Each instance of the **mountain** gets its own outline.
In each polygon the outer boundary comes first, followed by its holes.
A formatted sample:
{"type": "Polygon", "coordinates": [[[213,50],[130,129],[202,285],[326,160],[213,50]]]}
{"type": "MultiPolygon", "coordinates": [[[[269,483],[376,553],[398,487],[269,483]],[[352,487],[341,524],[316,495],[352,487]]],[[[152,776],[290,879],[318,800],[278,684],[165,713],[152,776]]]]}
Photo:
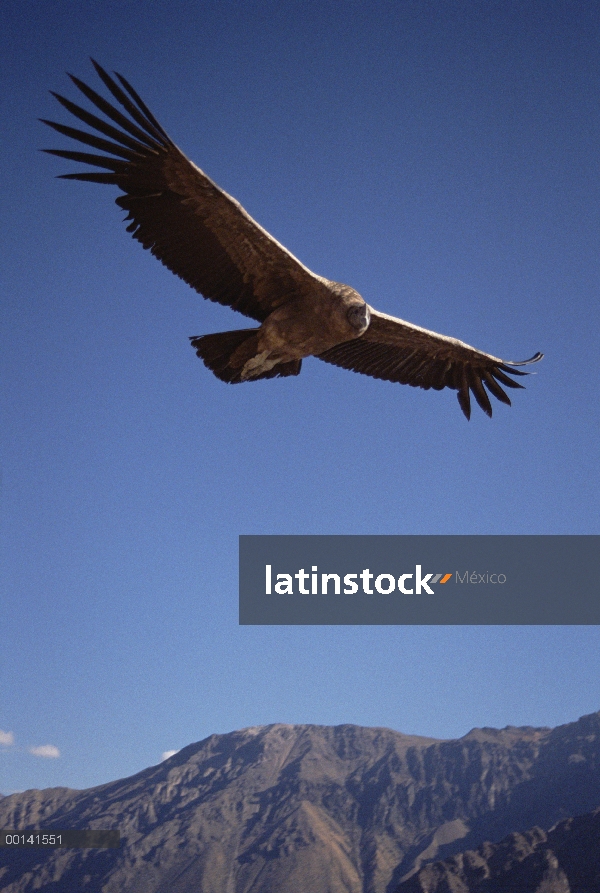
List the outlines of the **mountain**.
{"type": "Polygon", "coordinates": [[[300,893],[390,893],[428,862],[443,859],[534,826],[547,830],[562,820],[593,811],[600,803],[600,712],[555,729],[537,728],[474,729],[459,740],[443,741],[400,734],[392,730],[351,726],[273,725],[213,736],[183,749],[166,761],[128,778],[83,791],[62,788],[25,792],[0,799],[0,828],[96,828],[119,829],[121,849],[0,850],[0,892],[23,893],[39,889],[47,893],[122,893],[300,893]]]}
{"type": "Polygon", "coordinates": [[[426,866],[396,888],[396,893],[509,893],[593,893],[600,890],[600,808],[593,812],[563,821],[547,833],[537,826],[527,832],[511,834],[498,844],[486,843],[472,851],[426,866]]]}

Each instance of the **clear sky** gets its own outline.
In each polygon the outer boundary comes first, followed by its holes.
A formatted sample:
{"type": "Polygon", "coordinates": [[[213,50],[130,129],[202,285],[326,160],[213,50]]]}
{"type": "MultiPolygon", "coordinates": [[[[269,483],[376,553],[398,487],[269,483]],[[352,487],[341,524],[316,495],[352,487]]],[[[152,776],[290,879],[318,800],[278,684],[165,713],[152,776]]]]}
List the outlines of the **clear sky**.
{"type": "Polygon", "coordinates": [[[162,754],[212,734],[271,722],[374,725],[439,737],[458,737],[474,726],[557,725],[600,708],[600,636],[598,628],[335,628],[239,627],[237,623],[237,549],[239,533],[428,534],[598,534],[598,306],[600,241],[600,11],[596,3],[549,0],[368,0],[217,2],[190,0],[3,0],[0,40],[2,139],[1,551],[0,792],[58,785],[85,787],[128,775],[159,761],[162,754]],[[372,380],[309,358],[299,377],[233,386],[219,382],[194,355],[187,336],[247,326],[245,318],[204,300],[162,266],[126,234],[114,188],[54,179],[78,166],[36,151],[69,143],[36,121],[41,117],[71,123],[48,90],[80,100],[65,70],[100,88],[87,56],[128,78],[178,145],[314,272],[352,285],[375,307],[511,360],[546,353],[511,408],[495,403],[491,421],[476,406],[467,424],[453,392],[429,392],[372,380]]]}

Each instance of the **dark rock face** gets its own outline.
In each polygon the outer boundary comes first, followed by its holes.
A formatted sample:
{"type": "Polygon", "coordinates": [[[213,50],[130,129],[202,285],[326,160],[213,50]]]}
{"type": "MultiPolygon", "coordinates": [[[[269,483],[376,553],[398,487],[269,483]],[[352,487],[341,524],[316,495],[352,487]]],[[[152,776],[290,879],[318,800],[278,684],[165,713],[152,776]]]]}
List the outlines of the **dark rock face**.
{"type": "Polygon", "coordinates": [[[397,887],[396,893],[509,893],[595,893],[600,890],[600,808],[593,812],[563,821],[547,832],[537,827],[523,833],[513,833],[497,844],[485,843],[474,851],[467,851],[443,861],[428,865],[397,887]]]}
{"type": "MultiPolygon", "coordinates": [[[[0,890],[9,893],[90,891],[138,893],[346,893],[392,893],[402,881],[433,859],[442,859],[536,825],[547,829],[564,818],[592,811],[600,802],[600,712],[553,730],[529,728],[478,729],[455,741],[440,741],[403,735],[387,729],[274,725],[209,738],[132,777],[85,791],[62,789],[29,791],[0,799],[0,828],[118,828],[122,842],[120,850],[0,851],[0,890]]],[[[455,890],[443,885],[432,890],[455,890]]]]}

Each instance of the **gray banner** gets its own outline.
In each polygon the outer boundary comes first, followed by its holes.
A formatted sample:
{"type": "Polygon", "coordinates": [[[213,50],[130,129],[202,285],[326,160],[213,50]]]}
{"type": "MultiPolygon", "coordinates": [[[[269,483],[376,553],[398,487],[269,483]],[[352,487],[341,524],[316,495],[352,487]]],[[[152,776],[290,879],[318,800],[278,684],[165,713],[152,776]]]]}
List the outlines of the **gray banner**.
{"type": "Polygon", "coordinates": [[[242,625],[283,624],[600,624],[600,587],[594,567],[600,536],[538,536],[239,536],[239,621],[242,625]]]}
{"type": "Polygon", "coordinates": [[[120,848],[120,832],[112,830],[84,829],[80,830],[68,829],[30,829],[28,830],[0,830],[0,847],[23,850],[34,848],[50,849],[57,848],[120,848]]]}

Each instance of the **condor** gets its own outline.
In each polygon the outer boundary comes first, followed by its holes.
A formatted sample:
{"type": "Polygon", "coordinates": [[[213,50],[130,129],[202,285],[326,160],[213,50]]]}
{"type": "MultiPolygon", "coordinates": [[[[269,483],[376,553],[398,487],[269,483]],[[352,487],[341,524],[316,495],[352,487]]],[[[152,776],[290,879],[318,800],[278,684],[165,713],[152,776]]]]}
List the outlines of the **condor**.
{"type": "Polygon", "coordinates": [[[453,338],[438,334],[372,309],[354,289],[314,274],[248,215],[246,211],[193,164],[172,141],[125,78],[115,73],[116,81],[92,60],[98,75],[118,105],[108,101],[76,77],[70,79],[106,120],[53,92],[60,104],[94,132],[44,120],[52,129],[106,154],[64,150],[43,150],[60,157],[91,165],[104,171],[67,174],[63,178],[115,185],[123,192],[115,201],[127,213],[128,231],[161,262],[205,298],[228,306],[261,324],[257,327],[195,337],[190,342],[206,366],[222,381],[233,383],[300,374],[302,359],[311,355],[349,370],[427,390],[456,389],[462,412],[470,419],[470,393],[488,416],[493,414],[488,393],[509,406],[510,401],[503,387],[523,387],[510,377],[528,374],[513,368],[540,361],[542,353],[522,362],[503,361],[453,338]]]}

